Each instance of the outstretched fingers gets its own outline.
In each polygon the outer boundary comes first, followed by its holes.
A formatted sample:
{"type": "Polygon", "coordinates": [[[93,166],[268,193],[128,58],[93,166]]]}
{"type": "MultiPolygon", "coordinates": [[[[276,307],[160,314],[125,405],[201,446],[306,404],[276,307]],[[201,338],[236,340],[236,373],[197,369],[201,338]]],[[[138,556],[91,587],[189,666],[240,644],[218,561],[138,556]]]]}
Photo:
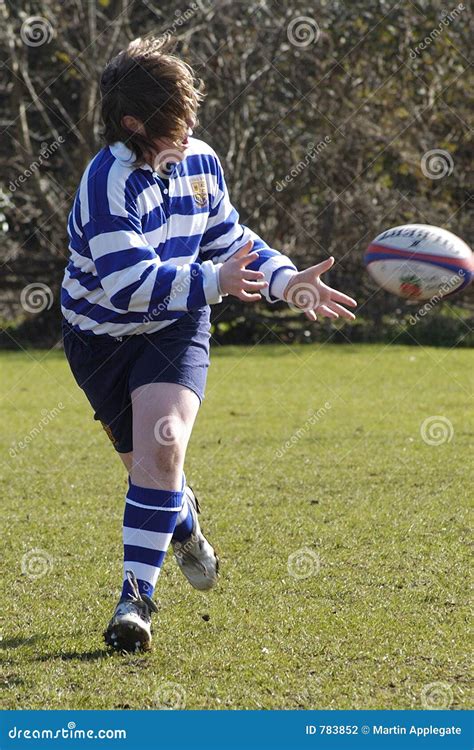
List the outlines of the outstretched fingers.
{"type": "Polygon", "coordinates": [[[327,307],[340,316],[350,320],[355,320],[356,315],[341,305],[331,300],[327,303],[327,307]]]}
{"type": "Polygon", "coordinates": [[[253,245],[253,241],[249,241],[246,243],[233,254],[230,259],[242,258],[249,254],[252,249],[253,245]]]}
{"type": "Polygon", "coordinates": [[[248,241],[235,253],[228,260],[238,260],[241,262],[239,264],[241,268],[244,268],[259,258],[259,255],[257,251],[252,251],[253,245],[253,241],[248,241]]]}
{"type": "Polygon", "coordinates": [[[244,278],[242,281],[242,289],[249,292],[255,292],[261,289],[268,287],[268,282],[264,280],[262,281],[249,281],[244,278]]]}
{"type": "Polygon", "coordinates": [[[256,271],[248,269],[245,269],[242,274],[242,278],[248,280],[260,280],[265,278],[265,274],[264,273],[260,271],[256,271]]]}
{"type": "Polygon", "coordinates": [[[320,305],[316,308],[318,313],[318,314],[331,319],[338,319],[339,317],[338,313],[334,311],[327,305],[320,305]]]}
{"type": "Polygon", "coordinates": [[[341,304],[347,305],[351,307],[357,307],[357,303],[354,299],[343,293],[330,287],[326,286],[326,288],[330,294],[331,301],[338,303],[343,303],[341,304]]]}
{"type": "Polygon", "coordinates": [[[256,302],[262,299],[261,295],[257,293],[249,293],[245,291],[241,291],[237,296],[242,300],[246,302],[256,302]]]}
{"type": "Polygon", "coordinates": [[[308,269],[309,272],[313,272],[317,277],[326,272],[334,265],[335,260],[333,256],[330,257],[308,269]]]}
{"type": "MultiPolygon", "coordinates": [[[[253,251],[241,257],[239,255],[240,263],[240,268],[244,268],[259,258],[259,255],[257,251],[253,251]]],[[[235,257],[237,256],[232,256],[235,257]]]]}

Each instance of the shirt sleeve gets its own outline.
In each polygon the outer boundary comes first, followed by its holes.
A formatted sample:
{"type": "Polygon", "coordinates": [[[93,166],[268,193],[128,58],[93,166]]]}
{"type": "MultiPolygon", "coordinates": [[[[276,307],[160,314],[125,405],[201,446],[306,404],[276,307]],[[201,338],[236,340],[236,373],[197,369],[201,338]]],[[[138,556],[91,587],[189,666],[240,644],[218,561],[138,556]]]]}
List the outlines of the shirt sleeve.
{"type": "Polygon", "coordinates": [[[239,222],[239,214],[231,203],[226,185],[222,167],[216,155],[217,185],[216,194],[213,199],[205,232],[202,239],[200,252],[202,259],[211,260],[215,263],[221,263],[228,259],[249,240],[253,241],[253,250],[257,251],[259,256],[248,268],[263,272],[268,283],[267,289],[262,290],[262,295],[270,302],[275,302],[283,298],[283,292],[289,281],[298,270],[290,259],[276,250],[271,248],[254,232],[239,222]]]}
{"type": "Polygon", "coordinates": [[[160,251],[166,243],[159,241],[159,228],[156,249],[149,244],[141,231],[141,223],[137,206],[129,203],[127,216],[123,211],[114,213],[114,202],[109,199],[111,214],[92,216],[84,227],[84,234],[103,289],[113,306],[124,311],[143,313],[150,319],[158,318],[167,311],[187,311],[209,304],[215,304],[222,300],[218,284],[218,273],[221,264],[216,264],[209,260],[203,262],[178,265],[161,261],[160,251]]]}

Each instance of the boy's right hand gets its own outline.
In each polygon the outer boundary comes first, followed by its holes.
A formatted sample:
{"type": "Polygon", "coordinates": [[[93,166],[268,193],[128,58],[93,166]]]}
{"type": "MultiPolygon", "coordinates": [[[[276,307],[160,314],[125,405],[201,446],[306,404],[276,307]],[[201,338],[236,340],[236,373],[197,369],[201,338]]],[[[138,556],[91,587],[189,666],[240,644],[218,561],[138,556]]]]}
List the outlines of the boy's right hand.
{"type": "Polygon", "coordinates": [[[260,290],[268,286],[268,282],[264,281],[264,273],[248,269],[247,266],[259,257],[257,252],[251,252],[254,243],[250,240],[233,255],[228,260],[224,262],[219,271],[219,286],[222,294],[230,294],[237,297],[245,302],[253,302],[261,299],[260,290]]]}

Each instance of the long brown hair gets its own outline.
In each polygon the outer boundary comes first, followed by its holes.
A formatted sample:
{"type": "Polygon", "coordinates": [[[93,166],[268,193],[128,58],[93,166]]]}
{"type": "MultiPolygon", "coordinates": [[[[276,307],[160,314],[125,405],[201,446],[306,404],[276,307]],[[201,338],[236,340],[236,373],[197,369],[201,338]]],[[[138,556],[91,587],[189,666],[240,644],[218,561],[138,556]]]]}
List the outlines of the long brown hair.
{"type": "Polygon", "coordinates": [[[108,145],[121,140],[135,153],[137,165],[143,164],[146,156],[152,148],[152,138],[168,138],[176,142],[185,135],[190,122],[195,120],[198,107],[203,95],[203,84],[196,80],[192,68],[172,53],[173,41],[168,39],[138,38],[130,43],[127,48],[118,53],[106,66],[101,77],[101,112],[104,125],[103,137],[108,145]],[[146,134],[142,135],[126,129],[121,123],[125,115],[133,116],[144,123],[146,134]]]}

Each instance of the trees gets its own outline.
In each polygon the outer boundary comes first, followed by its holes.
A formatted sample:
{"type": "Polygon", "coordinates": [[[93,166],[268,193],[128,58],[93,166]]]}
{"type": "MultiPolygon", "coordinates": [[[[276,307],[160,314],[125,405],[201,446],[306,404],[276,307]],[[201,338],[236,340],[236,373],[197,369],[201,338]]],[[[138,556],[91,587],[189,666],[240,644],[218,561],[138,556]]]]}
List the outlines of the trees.
{"type": "MultiPolygon", "coordinates": [[[[303,266],[332,253],[338,262],[330,280],[353,292],[362,302],[361,323],[337,336],[375,337],[404,319],[406,305],[374,288],[362,266],[362,254],[369,240],[385,227],[410,221],[443,225],[469,242],[467,168],[470,148],[468,86],[468,11],[460,5],[444,16],[437,2],[403,3],[330,1],[281,3],[265,0],[246,2],[196,0],[178,11],[172,2],[105,0],[64,3],[57,0],[43,0],[22,5],[8,1],[2,8],[3,20],[0,42],[5,63],[2,70],[1,210],[5,215],[1,256],[4,272],[0,281],[5,317],[24,315],[19,299],[25,284],[38,281],[52,288],[53,306],[25,319],[28,337],[36,330],[51,343],[57,338],[57,295],[67,251],[66,218],[81,171],[100,144],[98,79],[103,63],[131,38],[149,32],[176,36],[179,50],[205,81],[208,94],[201,113],[200,137],[210,141],[222,157],[233,199],[246,223],[303,266]],[[442,177],[421,167],[425,153],[440,148],[442,177]]],[[[217,336],[229,337],[228,324],[244,312],[255,333],[271,325],[265,307],[245,311],[234,302],[216,312],[217,336]]],[[[282,309],[274,323],[282,336],[290,337],[304,328],[282,309]]],[[[433,312],[433,319],[450,304],[444,303],[433,312]]],[[[466,293],[461,300],[468,306],[473,293],[466,293]]],[[[327,325],[318,331],[330,336],[332,329],[327,325]]],[[[14,340],[23,332],[9,329],[14,340]]]]}

